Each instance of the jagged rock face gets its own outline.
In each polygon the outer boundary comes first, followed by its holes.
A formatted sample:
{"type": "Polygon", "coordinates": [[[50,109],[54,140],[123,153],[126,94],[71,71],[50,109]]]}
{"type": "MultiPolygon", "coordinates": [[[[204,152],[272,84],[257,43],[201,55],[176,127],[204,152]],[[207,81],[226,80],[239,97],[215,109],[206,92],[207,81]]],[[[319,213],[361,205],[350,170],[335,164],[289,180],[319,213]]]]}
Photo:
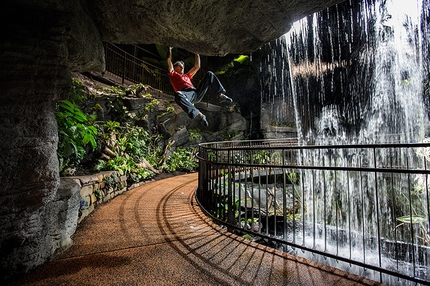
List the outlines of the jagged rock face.
{"type": "Polygon", "coordinates": [[[247,53],[255,50],[264,44],[279,37],[288,31],[293,22],[315,12],[343,1],[344,0],[265,0],[243,1],[232,0],[218,1],[193,0],[189,1],[176,0],[172,1],[144,0],[92,0],[87,2],[92,17],[101,34],[103,40],[118,43],[155,43],[178,47],[191,51],[207,55],[224,55],[228,53],[247,53]]]}

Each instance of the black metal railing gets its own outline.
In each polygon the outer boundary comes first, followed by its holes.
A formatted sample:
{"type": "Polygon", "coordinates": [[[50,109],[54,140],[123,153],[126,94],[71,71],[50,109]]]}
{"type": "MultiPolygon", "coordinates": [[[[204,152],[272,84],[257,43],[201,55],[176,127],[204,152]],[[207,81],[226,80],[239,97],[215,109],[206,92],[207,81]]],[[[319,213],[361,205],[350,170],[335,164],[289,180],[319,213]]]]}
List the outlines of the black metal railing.
{"type": "Polygon", "coordinates": [[[149,63],[145,62],[115,45],[107,42],[104,43],[105,53],[106,71],[120,77],[123,85],[127,81],[134,83],[141,83],[145,84],[169,94],[173,94],[173,90],[169,82],[166,70],[160,67],[155,66],[149,63]]]}
{"type": "Polygon", "coordinates": [[[318,146],[298,146],[295,139],[273,140],[207,143],[200,144],[198,156],[200,161],[199,182],[196,197],[203,210],[217,222],[240,234],[250,234],[255,240],[269,242],[286,251],[391,285],[413,283],[429,284],[430,280],[430,260],[429,171],[427,167],[430,156],[430,144],[397,144],[318,146]]]}

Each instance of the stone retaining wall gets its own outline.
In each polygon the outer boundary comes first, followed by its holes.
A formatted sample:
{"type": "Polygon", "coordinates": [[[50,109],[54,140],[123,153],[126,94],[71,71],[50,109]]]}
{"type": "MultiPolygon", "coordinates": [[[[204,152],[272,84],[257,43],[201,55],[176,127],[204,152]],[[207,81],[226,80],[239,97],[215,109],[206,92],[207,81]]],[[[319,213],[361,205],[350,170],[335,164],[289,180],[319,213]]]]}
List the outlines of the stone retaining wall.
{"type": "Polygon", "coordinates": [[[79,223],[94,210],[97,205],[108,201],[127,190],[127,176],[122,176],[116,171],[106,171],[91,175],[67,177],[74,180],[80,187],[80,204],[78,222],[79,223]]]}

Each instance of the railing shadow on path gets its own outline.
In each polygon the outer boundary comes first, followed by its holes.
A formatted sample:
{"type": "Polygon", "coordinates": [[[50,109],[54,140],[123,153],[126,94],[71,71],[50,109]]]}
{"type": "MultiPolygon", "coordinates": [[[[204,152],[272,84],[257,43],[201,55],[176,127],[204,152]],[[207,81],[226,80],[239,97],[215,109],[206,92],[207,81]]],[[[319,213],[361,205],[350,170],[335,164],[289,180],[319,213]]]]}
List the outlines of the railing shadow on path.
{"type": "Polygon", "coordinates": [[[378,283],[294,256],[248,241],[217,226],[204,215],[197,204],[194,195],[197,185],[197,173],[152,182],[127,192],[100,206],[81,223],[74,237],[74,245],[59,257],[25,277],[9,285],[142,285],[315,285],[377,285],[378,283]]]}

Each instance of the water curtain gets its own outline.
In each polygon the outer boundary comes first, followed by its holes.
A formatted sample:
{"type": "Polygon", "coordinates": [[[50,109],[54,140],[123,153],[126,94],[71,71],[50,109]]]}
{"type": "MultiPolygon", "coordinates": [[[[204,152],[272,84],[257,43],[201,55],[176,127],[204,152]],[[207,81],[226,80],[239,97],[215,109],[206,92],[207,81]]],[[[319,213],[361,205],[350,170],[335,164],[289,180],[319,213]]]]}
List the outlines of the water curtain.
{"type": "MultiPolygon", "coordinates": [[[[271,44],[272,53],[261,66],[264,82],[263,103],[272,103],[272,121],[284,122],[288,108],[279,109],[289,105],[294,111],[299,143],[303,145],[330,145],[429,142],[428,90],[429,74],[429,42],[430,38],[428,1],[381,0],[371,1],[348,1],[296,22],[290,32],[271,44]]],[[[354,247],[345,256],[362,257],[362,261],[384,267],[401,269],[405,273],[428,279],[429,260],[422,250],[430,244],[429,231],[428,182],[428,175],[380,175],[322,170],[324,171],[301,171],[302,195],[305,205],[302,214],[309,223],[310,232],[303,231],[302,244],[323,251],[335,247],[334,252],[342,252],[342,246],[326,244],[326,238],[335,235],[339,239],[354,247]],[[391,257],[405,256],[401,268],[391,257]],[[344,230],[348,235],[341,239],[338,229],[344,230]]],[[[418,148],[405,152],[387,151],[375,153],[366,148],[342,149],[302,152],[297,155],[303,165],[393,168],[400,166],[425,169],[430,159],[428,148],[418,148]]]]}
{"type": "Polygon", "coordinates": [[[409,142],[422,141],[428,131],[427,105],[428,101],[428,86],[424,86],[424,82],[428,81],[428,56],[429,44],[428,3],[419,1],[386,0],[388,1],[349,1],[303,19],[295,23],[291,31],[271,46],[273,54],[267,57],[263,66],[263,73],[270,74],[270,78],[264,77],[262,101],[273,103],[273,121],[282,121],[288,115],[277,110],[278,102],[291,102],[295,110],[295,117],[301,141],[305,144],[409,142]]]}

